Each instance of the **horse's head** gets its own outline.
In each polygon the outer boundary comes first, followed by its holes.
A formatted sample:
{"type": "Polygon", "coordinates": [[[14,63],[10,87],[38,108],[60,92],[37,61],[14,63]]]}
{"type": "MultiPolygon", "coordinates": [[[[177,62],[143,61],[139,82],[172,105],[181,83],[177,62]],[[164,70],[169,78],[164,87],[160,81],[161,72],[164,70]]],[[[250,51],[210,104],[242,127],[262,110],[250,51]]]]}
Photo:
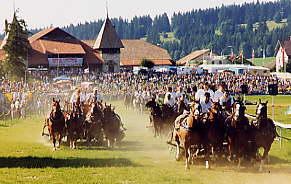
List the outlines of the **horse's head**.
{"type": "Polygon", "coordinates": [[[182,114],[184,110],[188,110],[188,108],[184,101],[185,100],[179,100],[177,103],[177,109],[176,109],[178,114],[182,114]]]}
{"type": "Polygon", "coordinates": [[[190,110],[191,115],[192,115],[196,118],[194,119],[198,119],[200,115],[202,112],[202,108],[199,102],[193,102],[191,105],[190,110]]]}
{"type": "Polygon", "coordinates": [[[61,110],[60,104],[60,100],[55,100],[53,97],[52,106],[52,112],[54,113],[62,111],[61,110]]]}
{"type": "Polygon", "coordinates": [[[267,106],[268,102],[267,100],[264,104],[261,100],[260,98],[259,101],[259,102],[256,109],[256,114],[257,118],[264,117],[262,118],[266,118],[267,116],[267,106]]]}
{"type": "Polygon", "coordinates": [[[233,108],[234,115],[234,119],[236,119],[236,120],[245,115],[245,112],[246,108],[242,102],[238,101],[239,102],[235,102],[233,108]]]}

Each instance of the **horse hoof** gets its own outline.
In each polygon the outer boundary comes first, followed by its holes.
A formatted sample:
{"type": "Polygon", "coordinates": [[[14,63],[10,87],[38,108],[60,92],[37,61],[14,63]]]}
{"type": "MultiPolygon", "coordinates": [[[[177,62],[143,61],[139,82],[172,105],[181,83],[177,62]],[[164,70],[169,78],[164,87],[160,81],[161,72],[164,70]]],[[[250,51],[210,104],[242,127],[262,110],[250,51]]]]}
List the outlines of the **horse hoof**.
{"type": "Polygon", "coordinates": [[[206,161],[205,165],[206,169],[210,169],[209,161],[206,161]]]}

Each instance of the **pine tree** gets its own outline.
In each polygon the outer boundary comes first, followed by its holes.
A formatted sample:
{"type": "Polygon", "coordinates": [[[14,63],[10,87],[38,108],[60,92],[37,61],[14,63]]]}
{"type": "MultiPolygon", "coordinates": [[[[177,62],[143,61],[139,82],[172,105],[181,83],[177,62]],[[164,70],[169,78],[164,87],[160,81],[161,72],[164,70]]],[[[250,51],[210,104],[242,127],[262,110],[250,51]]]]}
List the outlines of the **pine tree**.
{"type": "Polygon", "coordinates": [[[8,77],[15,77],[20,78],[24,76],[25,72],[26,64],[25,64],[27,60],[29,48],[30,47],[28,39],[28,33],[27,26],[24,20],[22,19],[17,20],[19,19],[18,18],[15,11],[13,18],[12,23],[8,23],[6,30],[6,34],[8,35],[7,41],[3,48],[6,54],[6,58],[5,58],[3,67],[5,72],[8,77]]]}

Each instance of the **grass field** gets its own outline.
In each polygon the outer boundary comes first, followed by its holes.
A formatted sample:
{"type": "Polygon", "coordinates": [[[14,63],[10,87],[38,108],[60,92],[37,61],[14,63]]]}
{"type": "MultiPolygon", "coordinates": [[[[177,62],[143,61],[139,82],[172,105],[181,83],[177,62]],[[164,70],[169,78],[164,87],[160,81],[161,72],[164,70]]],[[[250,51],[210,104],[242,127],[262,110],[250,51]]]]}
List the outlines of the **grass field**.
{"type": "MultiPolygon", "coordinates": [[[[116,109],[121,116],[128,129],[126,138],[120,146],[112,150],[109,150],[98,147],[94,147],[88,148],[81,145],[78,150],[71,150],[63,146],[60,150],[53,152],[51,147],[45,139],[40,136],[41,132],[43,118],[39,117],[34,117],[23,120],[12,122],[9,121],[0,123],[0,183],[111,183],[128,184],[135,183],[205,183],[203,184],[224,183],[230,184],[259,183],[263,184],[275,183],[286,184],[291,182],[291,143],[284,141],[282,150],[280,149],[278,141],[273,144],[271,152],[271,161],[263,173],[258,173],[256,168],[247,168],[237,171],[235,166],[224,163],[213,165],[211,170],[206,170],[203,165],[192,166],[190,171],[184,171],[184,162],[175,162],[173,155],[169,151],[165,141],[160,139],[154,139],[151,132],[145,128],[148,121],[148,116],[139,114],[131,110],[125,110],[120,102],[115,102],[116,109]]],[[[290,116],[284,114],[285,110],[291,103],[291,96],[287,97],[278,96],[275,100],[276,106],[276,120],[284,121],[284,123],[290,123],[290,116]]],[[[254,113],[254,107],[248,107],[248,113],[254,113]]],[[[255,100],[259,97],[247,97],[248,100],[255,100]]],[[[262,99],[268,98],[271,103],[270,97],[262,97],[262,99]]],[[[289,136],[289,133],[284,134],[289,136]]]]}
{"type": "Polygon", "coordinates": [[[267,66],[271,64],[269,63],[273,63],[276,59],[275,57],[266,57],[268,58],[263,59],[265,58],[255,58],[253,64],[255,64],[257,66],[267,66]]]}

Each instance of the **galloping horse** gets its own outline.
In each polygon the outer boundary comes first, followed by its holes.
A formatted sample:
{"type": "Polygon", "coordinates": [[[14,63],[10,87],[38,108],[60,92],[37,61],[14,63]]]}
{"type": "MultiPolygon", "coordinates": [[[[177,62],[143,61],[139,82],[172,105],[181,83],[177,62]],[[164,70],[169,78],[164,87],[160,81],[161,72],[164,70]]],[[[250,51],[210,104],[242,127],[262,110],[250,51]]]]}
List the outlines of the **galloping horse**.
{"type": "Polygon", "coordinates": [[[258,106],[257,104],[256,115],[256,120],[252,122],[252,141],[254,141],[255,145],[255,152],[257,152],[259,148],[263,147],[264,151],[262,157],[259,157],[260,161],[261,161],[259,170],[262,171],[263,169],[264,161],[268,156],[271,146],[277,134],[276,131],[274,121],[267,117],[267,107],[268,101],[264,103],[262,103],[260,99],[258,106]]]}
{"type": "Polygon", "coordinates": [[[114,145],[116,142],[120,142],[124,137],[125,135],[123,130],[121,130],[121,126],[124,130],[120,117],[114,112],[114,108],[110,105],[109,106],[105,104],[104,111],[103,109],[104,114],[103,123],[103,128],[105,136],[105,137],[107,140],[107,146],[110,147],[114,147],[114,145]]]}
{"type": "Polygon", "coordinates": [[[154,99],[151,100],[153,101],[149,101],[146,105],[147,108],[150,108],[150,123],[153,125],[154,129],[154,137],[158,136],[162,135],[161,134],[163,123],[162,111],[159,105],[156,103],[154,99]]]}
{"type": "Polygon", "coordinates": [[[223,115],[221,111],[221,108],[218,102],[214,102],[213,101],[212,106],[207,115],[207,123],[206,121],[207,127],[207,138],[213,149],[213,154],[215,154],[215,152],[219,152],[219,154],[222,154],[223,148],[223,143],[225,139],[225,123],[224,125],[225,120],[223,115]]]}
{"type": "Polygon", "coordinates": [[[68,117],[66,117],[66,122],[68,134],[68,140],[70,144],[70,148],[75,149],[76,149],[76,144],[78,139],[82,137],[84,132],[83,133],[84,123],[84,117],[79,103],[74,103],[72,112],[68,114],[68,117]]]}
{"type": "Polygon", "coordinates": [[[245,117],[245,112],[246,108],[243,103],[239,101],[239,102],[234,103],[233,108],[233,114],[227,118],[225,122],[227,127],[227,134],[229,157],[229,161],[235,154],[238,159],[238,168],[240,168],[242,159],[245,154],[246,154],[248,150],[249,144],[250,129],[251,129],[248,118],[245,117]]]}
{"type": "Polygon", "coordinates": [[[63,133],[64,133],[65,125],[65,118],[61,110],[60,105],[60,100],[58,100],[58,101],[53,98],[52,107],[52,109],[48,119],[45,120],[45,126],[49,127],[48,128],[49,134],[53,142],[54,150],[56,150],[56,142],[58,139],[58,147],[60,147],[63,133]]]}
{"type": "Polygon", "coordinates": [[[103,141],[104,134],[102,128],[102,121],[104,117],[102,103],[96,101],[91,103],[91,109],[86,116],[85,125],[85,135],[88,145],[93,140],[91,139],[95,139],[96,142],[101,144],[103,141]]]}
{"type": "Polygon", "coordinates": [[[206,168],[209,168],[209,161],[208,163],[209,155],[207,145],[204,145],[203,134],[202,136],[201,127],[201,116],[200,118],[201,112],[201,107],[199,103],[194,103],[196,104],[192,104],[190,111],[190,115],[186,118],[179,129],[174,131],[174,138],[176,143],[177,151],[176,156],[176,160],[180,160],[180,146],[184,146],[183,147],[185,151],[185,160],[186,158],[185,165],[185,169],[190,169],[189,164],[191,157],[191,146],[194,146],[193,145],[198,147],[202,144],[204,146],[205,152],[205,158],[206,168]]]}

